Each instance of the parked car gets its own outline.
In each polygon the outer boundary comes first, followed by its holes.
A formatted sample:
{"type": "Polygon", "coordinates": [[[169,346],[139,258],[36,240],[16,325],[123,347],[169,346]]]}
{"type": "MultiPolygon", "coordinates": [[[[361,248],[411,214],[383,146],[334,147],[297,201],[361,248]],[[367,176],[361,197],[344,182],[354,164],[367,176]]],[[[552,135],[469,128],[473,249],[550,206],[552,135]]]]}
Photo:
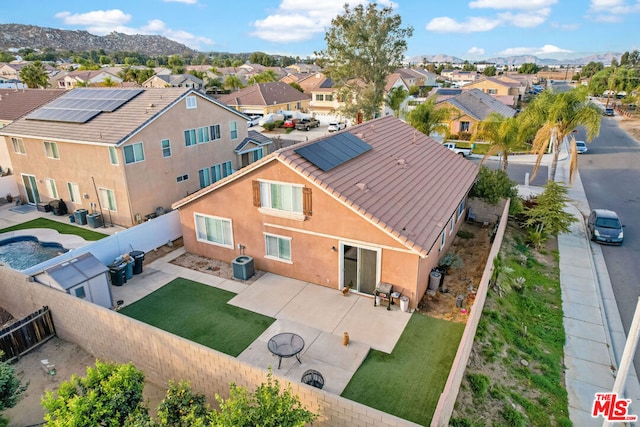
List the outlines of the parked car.
{"type": "Polygon", "coordinates": [[[595,209],[590,212],[587,224],[590,235],[592,241],[609,244],[621,245],[624,237],[623,230],[624,225],[622,225],[617,214],[613,211],[605,209],[595,209]]]}
{"type": "Polygon", "coordinates": [[[297,121],[297,119],[286,119],[283,124],[283,128],[295,128],[295,125],[297,121]]]}
{"type": "Polygon", "coordinates": [[[303,119],[298,122],[295,126],[295,129],[300,130],[304,130],[309,131],[310,129],[311,128],[320,126],[320,122],[314,118],[310,118],[308,119],[303,119]]]}
{"type": "Polygon", "coordinates": [[[588,149],[585,142],[583,141],[576,141],[576,150],[578,154],[584,154],[588,152],[588,149]]]}
{"type": "Polygon", "coordinates": [[[604,114],[606,116],[613,116],[615,115],[614,110],[613,108],[606,108],[604,114]]]}
{"type": "Polygon", "coordinates": [[[463,148],[457,147],[455,143],[444,143],[443,145],[450,150],[464,157],[468,157],[473,154],[472,153],[472,148],[463,148]]]}
{"type": "Polygon", "coordinates": [[[331,121],[328,126],[328,130],[329,132],[338,131],[346,128],[346,124],[347,123],[331,121]]]}
{"type": "Polygon", "coordinates": [[[249,116],[250,120],[247,121],[247,123],[248,127],[252,127],[258,125],[260,120],[263,117],[255,115],[257,116],[249,116]]]}

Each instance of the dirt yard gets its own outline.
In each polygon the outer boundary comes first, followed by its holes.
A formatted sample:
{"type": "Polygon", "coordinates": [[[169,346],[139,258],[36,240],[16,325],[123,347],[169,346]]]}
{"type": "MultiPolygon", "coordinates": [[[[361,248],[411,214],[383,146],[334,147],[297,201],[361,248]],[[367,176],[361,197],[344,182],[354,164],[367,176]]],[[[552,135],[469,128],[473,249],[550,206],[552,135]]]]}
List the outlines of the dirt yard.
{"type": "Polygon", "coordinates": [[[434,293],[427,292],[420,303],[419,311],[433,317],[456,322],[466,322],[469,311],[473,304],[478,285],[482,277],[491,246],[490,237],[493,226],[483,227],[479,224],[464,223],[460,230],[470,238],[457,237],[449,251],[458,254],[463,264],[460,268],[452,269],[444,276],[440,290],[434,293]],[[461,299],[461,307],[457,306],[458,295],[461,299]]]}
{"type": "Polygon", "coordinates": [[[640,115],[636,114],[635,118],[628,119],[624,119],[619,122],[620,127],[626,131],[630,136],[640,143],[640,115]]]}

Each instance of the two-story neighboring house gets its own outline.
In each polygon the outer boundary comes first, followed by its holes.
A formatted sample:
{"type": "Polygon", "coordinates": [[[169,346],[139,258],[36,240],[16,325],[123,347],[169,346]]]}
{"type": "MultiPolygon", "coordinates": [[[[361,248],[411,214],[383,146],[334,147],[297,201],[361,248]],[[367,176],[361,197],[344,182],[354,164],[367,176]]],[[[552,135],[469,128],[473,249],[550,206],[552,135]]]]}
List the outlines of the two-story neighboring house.
{"type": "Polygon", "coordinates": [[[242,156],[253,150],[263,150],[264,141],[251,142],[247,127],[247,117],[196,90],[184,88],[138,89],[79,88],[70,91],[1,129],[0,136],[6,141],[23,201],[33,204],[62,198],[71,212],[79,208],[99,210],[108,221],[123,226],[135,225],[160,208],[167,209],[174,202],[229,175],[242,166],[242,156]],[[242,145],[242,153],[235,150],[242,145]]]}
{"type": "Polygon", "coordinates": [[[472,134],[476,132],[479,123],[487,118],[490,114],[495,112],[505,117],[514,117],[516,114],[516,110],[504,104],[490,95],[485,93],[478,89],[472,89],[468,90],[462,90],[460,94],[454,96],[437,103],[435,108],[447,108],[450,110],[449,131],[451,135],[460,135],[461,133],[472,134]]]}
{"type": "Polygon", "coordinates": [[[518,82],[504,80],[492,77],[485,77],[475,82],[464,86],[464,90],[476,89],[480,90],[507,105],[511,107],[515,107],[517,103],[521,98],[521,87],[522,85],[518,82]]]}
{"type": "Polygon", "coordinates": [[[124,81],[117,74],[102,70],[76,70],[68,73],[61,78],[57,79],[58,87],[65,89],[72,89],[78,87],[88,87],[101,86],[110,81],[112,85],[118,86],[124,81]]]}
{"type": "Polygon", "coordinates": [[[173,204],[180,211],[185,249],[191,253],[229,262],[241,254],[252,257],[258,269],[336,289],[350,287],[351,291],[372,296],[379,283],[392,284],[393,290],[409,298],[414,307],[427,289],[430,273],[447,251],[465,217],[467,196],[479,168],[393,116],[385,116],[315,140],[280,149],[230,176],[173,204]]]}

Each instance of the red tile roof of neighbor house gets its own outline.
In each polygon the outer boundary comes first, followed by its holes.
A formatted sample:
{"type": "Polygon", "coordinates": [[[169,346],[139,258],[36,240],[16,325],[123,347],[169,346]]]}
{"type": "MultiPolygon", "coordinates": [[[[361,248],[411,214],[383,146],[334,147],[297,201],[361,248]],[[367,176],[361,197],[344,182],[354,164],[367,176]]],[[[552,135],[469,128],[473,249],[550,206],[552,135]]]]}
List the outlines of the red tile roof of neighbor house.
{"type": "Polygon", "coordinates": [[[0,120],[7,121],[13,121],[67,92],[62,89],[0,89],[0,120]]]}
{"type": "Polygon", "coordinates": [[[345,130],[370,145],[372,149],[325,172],[298,154],[295,150],[336,135],[329,136],[281,149],[230,176],[175,203],[173,207],[178,208],[207,194],[242,176],[259,168],[265,163],[276,160],[288,166],[365,218],[385,231],[414,252],[426,257],[434,243],[440,238],[440,234],[473,184],[478,172],[478,167],[407,124],[391,116],[385,116],[345,130]]]}
{"type": "MultiPolygon", "coordinates": [[[[44,120],[34,120],[23,117],[0,129],[0,134],[19,137],[49,138],[55,140],[82,143],[120,144],[125,142],[145,125],[160,117],[164,111],[189,94],[199,96],[203,99],[197,102],[211,102],[238,115],[239,119],[246,119],[244,115],[195,90],[187,88],[164,88],[160,89],[136,89],[142,93],[134,97],[112,112],[102,112],[84,123],[77,123],[59,122],[44,120]]],[[[133,89],[105,88],[81,88],[68,91],[61,98],[78,91],[88,90],[97,91],[124,91],[133,89]]]]}

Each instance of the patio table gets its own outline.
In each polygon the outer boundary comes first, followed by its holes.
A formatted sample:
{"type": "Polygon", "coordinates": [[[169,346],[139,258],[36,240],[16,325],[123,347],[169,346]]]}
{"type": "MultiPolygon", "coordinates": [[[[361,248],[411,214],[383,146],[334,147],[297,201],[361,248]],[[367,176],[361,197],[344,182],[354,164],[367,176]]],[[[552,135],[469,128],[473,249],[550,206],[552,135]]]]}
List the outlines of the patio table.
{"type": "Polygon", "coordinates": [[[282,357],[289,358],[295,356],[301,365],[301,361],[299,355],[303,349],[305,344],[302,337],[294,333],[284,332],[286,333],[281,333],[274,336],[268,341],[268,348],[271,353],[279,357],[278,369],[280,369],[282,357]]]}

